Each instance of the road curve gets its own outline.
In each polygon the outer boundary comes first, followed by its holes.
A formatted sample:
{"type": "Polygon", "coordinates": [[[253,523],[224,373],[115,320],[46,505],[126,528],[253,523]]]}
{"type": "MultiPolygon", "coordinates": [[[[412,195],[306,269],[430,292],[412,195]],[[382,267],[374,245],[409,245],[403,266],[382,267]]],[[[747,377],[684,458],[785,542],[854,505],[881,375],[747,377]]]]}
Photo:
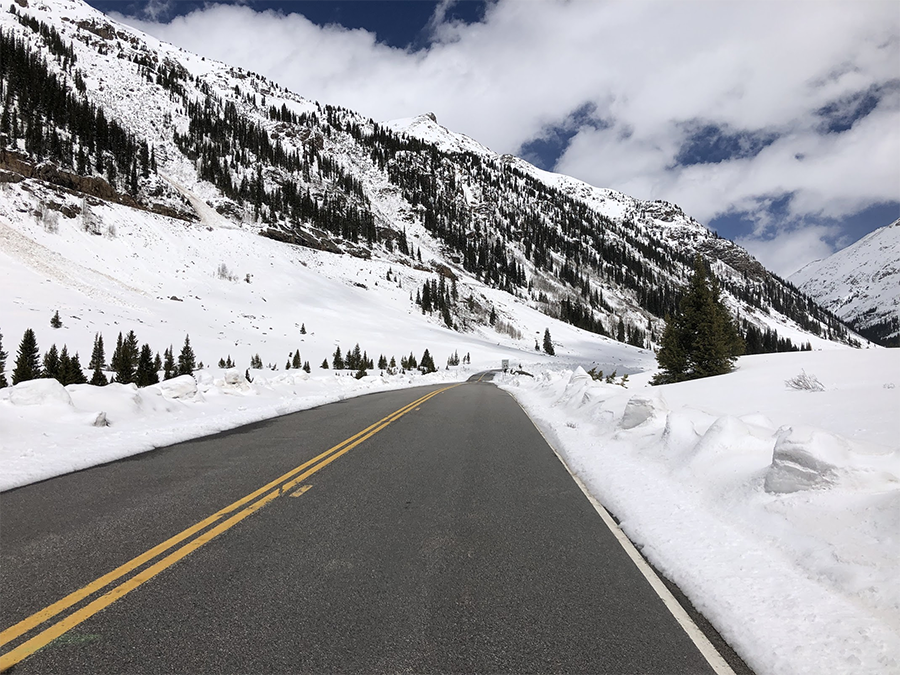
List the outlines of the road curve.
{"type": "Polygon", "coordinates": [[[713,669],[645,580],[523,411],[508,394],[487,383],[475,381],[452,387],[427,387],[370,395],[275,419],[0,494],[0,639],[1,665],[16,673],[334,673],[713,673],[713,669]],[[132,568],[94,591],[100,578],[131,564],[132,568]],[[47,608],[69,596],[72,604],[47,618],[47,608]],[[184,538],[154,556],[152,548],[188,531],[184,538]]]}

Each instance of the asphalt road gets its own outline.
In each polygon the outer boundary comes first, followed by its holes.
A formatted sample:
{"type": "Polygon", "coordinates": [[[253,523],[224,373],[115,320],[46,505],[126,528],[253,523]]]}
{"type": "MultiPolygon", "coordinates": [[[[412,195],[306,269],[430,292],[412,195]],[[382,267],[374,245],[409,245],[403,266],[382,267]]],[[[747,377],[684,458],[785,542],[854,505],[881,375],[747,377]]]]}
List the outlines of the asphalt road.
{"type": "Polygon", "coordinates": [[[532,423],[509,395],[487,383],[471,382],[445,390],[403,411],[404,406],[445,387],[420,388],[365,396],[260,423],[0,494],[0,660],[15,673],[552,673],[713,673],[711,667],[627,555],[532,423]],[[226,511],[159,553],[152,552],[107,584],[88,588],[59,612],[30,617],[230,505],[226,511]],[[368,427],[368,434],[341,445],[368,427]],[[289,472],[319,456],[302,471],[289,472]]]}

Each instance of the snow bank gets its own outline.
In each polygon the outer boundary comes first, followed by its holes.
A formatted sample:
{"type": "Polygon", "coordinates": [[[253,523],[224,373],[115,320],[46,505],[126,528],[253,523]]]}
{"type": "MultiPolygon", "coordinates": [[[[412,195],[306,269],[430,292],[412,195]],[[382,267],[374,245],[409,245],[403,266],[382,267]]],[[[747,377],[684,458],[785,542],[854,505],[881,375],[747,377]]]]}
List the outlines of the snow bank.
{"type": "Polygon", "coordinates": [[[652,563],[679,586],[759,675],[770,673],[900,673],[900,447],[900,390],[891,385],[900,377],[900,350],[868,350],[769,355],[741,358],[737,371],[725,376],[660,387],[649,387],[651,372],[632,377],[628,389],[593,380],[582,370],[537,373],[535,378],[504,376],[501,385],[515,395],[596,497],[619,518],[623,529],[652,563]],[[803,369],[820,378],[826,391],[797,391],[784,384],[803,369]]]}

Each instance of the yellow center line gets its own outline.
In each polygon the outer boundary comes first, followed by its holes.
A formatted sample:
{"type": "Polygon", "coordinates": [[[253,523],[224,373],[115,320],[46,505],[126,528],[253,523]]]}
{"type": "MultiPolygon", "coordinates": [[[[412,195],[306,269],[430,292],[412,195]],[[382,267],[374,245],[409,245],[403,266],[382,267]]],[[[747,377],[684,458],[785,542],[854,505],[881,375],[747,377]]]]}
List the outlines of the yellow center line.
{"type": "Polygon", "coordinates": [[[360,444],[425,401],[457,385],[452,385],[425,395],[366,428],[358,433],[185,530],[44,609],[30,616],[0,633],[0,646],[4,645],[115,581],[259,496],[273,490],[232,516],[87,605],[0,657],[0,671],[5,670],[28,656],[184,557],[297,485],[310,476],[360,444]]]}

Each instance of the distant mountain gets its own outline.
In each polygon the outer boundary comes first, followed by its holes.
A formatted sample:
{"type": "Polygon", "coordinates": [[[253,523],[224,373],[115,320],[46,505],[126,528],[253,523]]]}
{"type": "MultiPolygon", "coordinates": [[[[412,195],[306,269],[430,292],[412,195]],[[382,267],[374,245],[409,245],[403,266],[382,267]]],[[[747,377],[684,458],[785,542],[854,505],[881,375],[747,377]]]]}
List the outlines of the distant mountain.
{"type": "MultiPolygon", "coordinates": [[[[319,252],[405,267],[423,278],[410,293],[410,309],[433,317],[435,322],[457,331],[491,329],[518,336],[511,314],[497,324],[495,292],[505,293],[506,300],[586,330],[647,349],[657,344],[666,315],[675,311],[697,254],[704,256],[723,289],[725,302],[737,316],[750,353],[788,350],[823,339],[858,345],[857,338],[838,317],[771,273],[742,248],[716,235],[671,203],[641,200],[538,169],[518,157],[497,154],[472,139],[442,127],[432,114],[381,124],[348,110],[307,100],[260,76],[194,55],[111,20],[78,0],[17,0],[0,14],[0,182],[12,186],[8,213],[27,207],[53,221],[55,212],[82,220],[86,232],[104,232],[102,202],[169,219],[173,233],[189,239],[185,223],[239,230],[249,239],[254,235],[319,252]],[[62,197],[45,198],[32,184],[52,186],[62,197]]],[[[86,259],[106,274],[105,248],[97,246],[86,259]]],[[[8,227],[27,230],[12,216],[8,227]]]]}
{"type": "Polygon", "coordinates": [[[852,245],[839,251],[827,258],[810,263],[792,275],[790,281],[840,317],[862,335],[873,341],[889,346],[900,346],[900,219],[891,224],[876,230],[852,245]]]}

